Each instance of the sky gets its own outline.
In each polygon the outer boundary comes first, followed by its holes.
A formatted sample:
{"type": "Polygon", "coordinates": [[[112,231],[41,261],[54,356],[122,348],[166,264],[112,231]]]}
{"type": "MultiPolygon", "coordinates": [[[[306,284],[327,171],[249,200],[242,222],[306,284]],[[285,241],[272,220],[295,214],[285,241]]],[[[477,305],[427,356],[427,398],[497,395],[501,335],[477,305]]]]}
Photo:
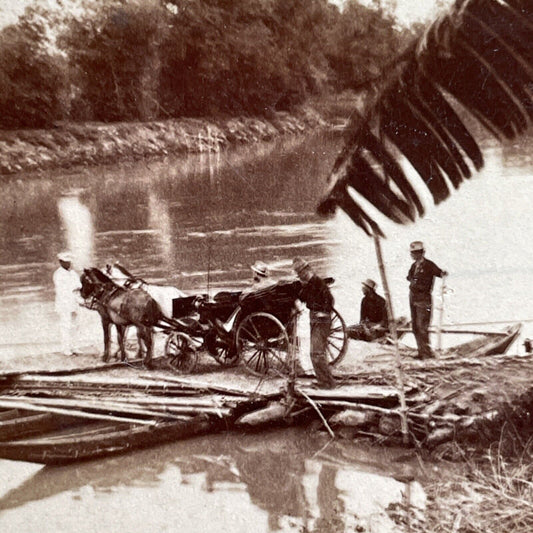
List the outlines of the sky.
{"type": "MultiPolygon", "coordinates": [[[[408,25],[414,22],[421,22],[434,20],[439,10],[442,10],[442,5],[447,6],[452,4],[455,0],[382,0],[383,5],[391,6],[394,11],[399,22],[403,25],[408,25]]],[[[369,5],[373,3],[373,0],[359,0],[359,3],[369,5]]],[[[341,5],[347,0],[330,0],[334,4],[341,5]]]]}
{"type": "MultiPolygon", "coordinates": [[[[422,21],[432,20],[435,16],[437,12],[437,7],[438,3],[451,4],[453,0],[382,0],[385,4],[396,5],[396,15],[400,23],[406,25],[415,21],[422,21]]],[[[33,2],[33,0],[0,0],[0,27],[3,27],[16,21],[17,17],[23,12],[25,7],[33,2]]],[[[341,6],[344,0],[329,0],[341,6]]],[[[360,0],[361,3],[372,3],[372,0],[360,0]]],[[[48,1],[55,4],[54,0],[40,0],[44,2],[48,1]]]]}

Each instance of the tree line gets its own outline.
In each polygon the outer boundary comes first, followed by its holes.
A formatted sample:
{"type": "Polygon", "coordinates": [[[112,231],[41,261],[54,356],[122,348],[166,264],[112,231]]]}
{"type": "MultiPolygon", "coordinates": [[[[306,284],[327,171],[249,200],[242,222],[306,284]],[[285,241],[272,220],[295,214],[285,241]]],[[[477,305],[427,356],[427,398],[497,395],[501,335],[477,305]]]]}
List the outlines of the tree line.
{"type": "Polygon", "coordinates": [[[400,29],[380,5],[379,0],[371,7],[362,6],[354,0],[347,1],[342,9],[324,0],[77,0],[75,9],[66,9],[69,0],[63,0],[65,9],[54,10],[40,6],[28,8],[18,22],[0,31],[0,128],[47,127],[59,120],[86,121],[143,121],[169,118],[244,115],[266,116],[275,111],[289,111],[310,97],[359,87],[367,80],[373,78],[412,41],[412,30],[400,29]]]}

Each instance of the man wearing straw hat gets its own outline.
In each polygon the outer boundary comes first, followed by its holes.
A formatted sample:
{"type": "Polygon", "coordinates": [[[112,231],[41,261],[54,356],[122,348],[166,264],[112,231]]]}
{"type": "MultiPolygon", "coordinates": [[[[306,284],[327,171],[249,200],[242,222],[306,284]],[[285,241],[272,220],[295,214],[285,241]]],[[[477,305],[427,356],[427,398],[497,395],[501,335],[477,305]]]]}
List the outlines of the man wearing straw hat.
{"type": "Polygon", "coordinates": [[[267,265],[261,261],[257,261],[250,267],[253,273],[251,285],[247,288],[242,291],[241,295],[241,299],[246,295],[253,292],[266,288],[272,285],[273,283],[270,277],[267,265]]]}
{"type": "Polygon", "coordinates": [[[55,291],[55,310],[58,315],[61,339],[62,352],[66,355],[73,355],[72,337],[77,317],[77,313],[79,305],[77,293],[81,287],[80,279],[77,273],[71,268],[72,262],[72,255],[68,252],[60,252],[57,257],[60,265],[53,274],[53,280],[55,291]]]}
{"type": "Polygon", "coordinates": [[[408,273],[407,279],[410,283],[410,288],[409,295],[412,324],[413,333],[415,337],[418,349],[418,357],[422,359],[433,358],[434,354],[431,349],[429,338],[429,328],[431,320],[432,308],[432,293],[434,278],[447,276],[447,272],[441,269],[434,263],[424,257],[425,252],[423,243],[420,241],[415,241],[410,244],[410,253],[414,261],[408,273]]]}
{"type": "Polygon", "coordinates": [[[335,381],[329,366],[326,353],[327,343],[331,328],[331,315],[333,308],[334,300],[326,282],[315,274],[308,263],[300,257],[293,259],[293,268],[304,286],[298,298],[308,306],[310,314],[310,356],[318,384],[324,388],[335,388],[335,381]]]}
{"type": "Polygon", "coordinates": [[[362,291],[364,296],[361,302],[360,313],[360,320],[359,324],[348,327],[347,332],[349,337],[356,340],[361,340],[369,342],[385,335],[387,331],[387,317],[386,302],[384,298],[377,294],[376,289],[377,283],[370,278],[362,282],[362,291]]]}
{"type": "MultiPolygon", "coordinates": [[[[253,274],[251,284],[241,292],[239,299],[241,303],[246,296],[262,289],[269,287],[274,284],[274,283],[270,277],[267,265],[261,261],[257,261],[250,267],[253,274]]],[[[239,313],[240,309],[239,305],[224,323],[218,319],[215,319],[215,323],[219,332],[223,333],[224,332],[229,333],[233,328],[235,323],[235,319],[239,313]]]]}

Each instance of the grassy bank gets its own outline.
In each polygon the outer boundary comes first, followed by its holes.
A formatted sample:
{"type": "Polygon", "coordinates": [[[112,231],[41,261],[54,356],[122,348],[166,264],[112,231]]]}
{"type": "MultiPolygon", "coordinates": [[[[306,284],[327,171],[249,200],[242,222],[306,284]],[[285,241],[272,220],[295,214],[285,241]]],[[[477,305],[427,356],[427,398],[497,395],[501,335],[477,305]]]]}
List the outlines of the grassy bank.
{"type": "Polygon", "coordinates": [[[425,512],[405,504],[395,504],[388,509],[388,514],[398,527],[398,531],[417,533],[528,533],[533,531],[533,439],[523,441],[514,428],[504,427],[501,438],[484,452],[479,449],[474,451],[458,444],[454,444],[456,460],[452,462],[438,462],[431,472],[432,465],[437,458],[431,457],[427,479],[423,484],[427,498],[425,512]]]}
{"type": "Polygon", "coordinates": [[[238,117],[234,118],[202,119],[185,118],[151,122],[103,123],[75,123],[65,122],[56,124],[54,128],[10,131],[0,131],[0,175],[8,176],[21,173],[72,167],[98,165],[165,156],[171,154],[195,153],[218,150],[235,145],[267,141],[286,135],[299,135],[315,129],[328,127],[347,117],[353,100],[349,97],[333,97],[328,100],[322,100],[302,107],[292,114],[281,112],[273,113],[267,118],[238,117]]]}

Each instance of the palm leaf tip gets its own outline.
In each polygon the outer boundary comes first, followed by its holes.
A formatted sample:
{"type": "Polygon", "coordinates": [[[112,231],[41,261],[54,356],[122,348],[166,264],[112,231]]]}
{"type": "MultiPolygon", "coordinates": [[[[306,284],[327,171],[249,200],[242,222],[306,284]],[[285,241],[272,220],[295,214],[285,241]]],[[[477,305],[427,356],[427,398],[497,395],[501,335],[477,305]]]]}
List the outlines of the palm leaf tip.
{"type": "Polygon", "coordinates": [[[351,219],[367,233],[380,230],[375,220],[346,191],[350,187],[392,221],[403,224],[425,214],[420,195],[399,163],[406,159],[418,174],[436,204],[446,200],[451,192],[484,164],[479,142],[465,124],[474,120],[499,140],[512,139],[526,131],[533,118],[533,0],[461,0],[443,17],[432,24],[409,51],[401,56],[401,63],[383,83],[383,90],[367,108],[363,118],[350,128],[350,134],[330,176],[330,190],[317,206],[317,213],[331,217],[337,206],[347,212],[351,219]]]}

